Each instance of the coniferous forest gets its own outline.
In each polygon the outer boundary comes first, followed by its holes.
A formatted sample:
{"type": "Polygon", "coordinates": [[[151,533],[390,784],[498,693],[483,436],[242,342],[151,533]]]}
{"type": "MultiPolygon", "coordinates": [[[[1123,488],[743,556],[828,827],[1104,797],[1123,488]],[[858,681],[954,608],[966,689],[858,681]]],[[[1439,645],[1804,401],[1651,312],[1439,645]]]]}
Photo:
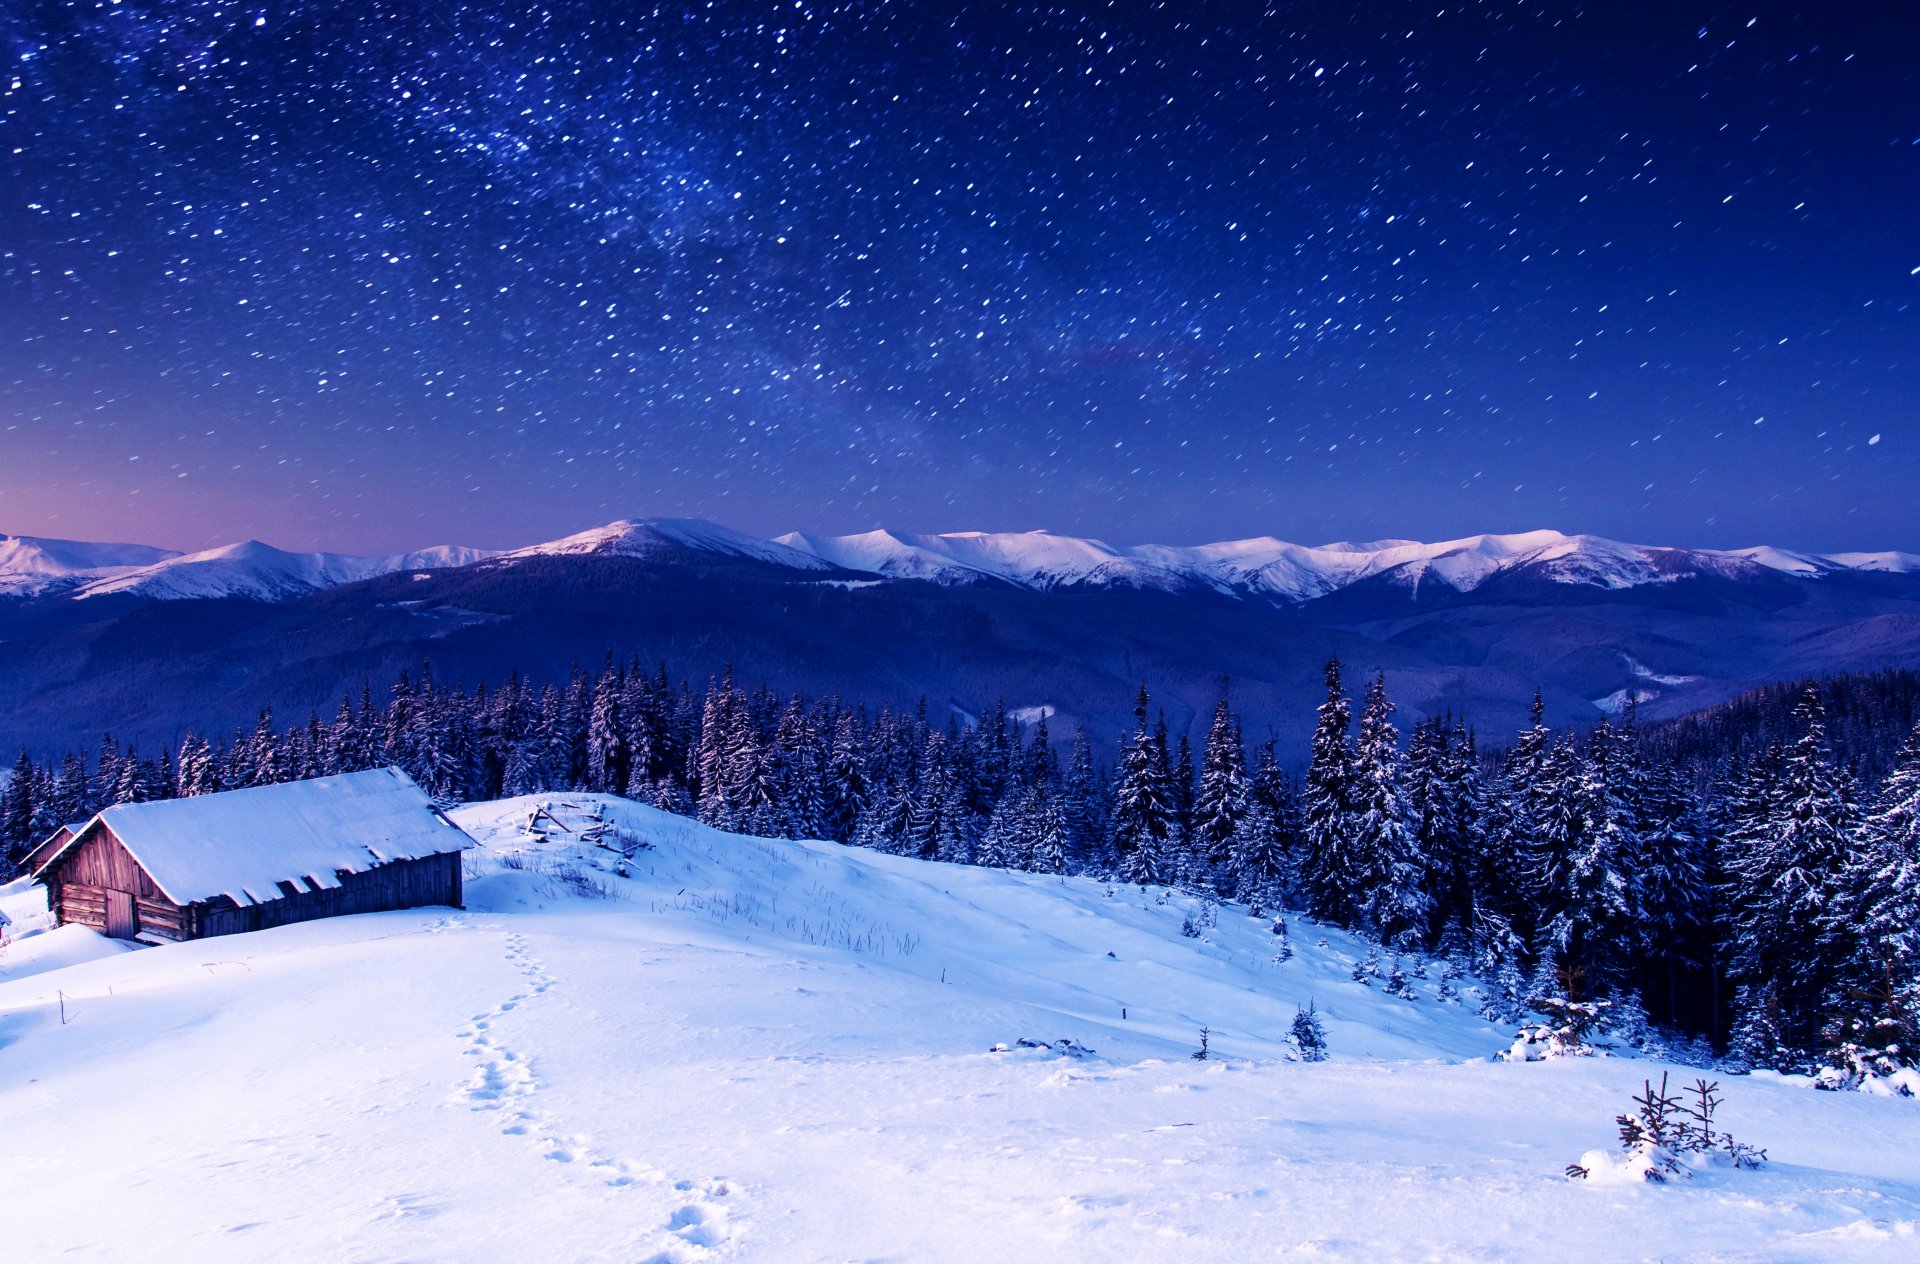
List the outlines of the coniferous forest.
{"type": "Polygon", "coordinates": [[[1486,980],[1486,1017],[1510,1024],[1542,997],[1608,1002],[1616,1017],[1716,1043],[1728,1068],[1815,1072],[1840,1085],[1913,1064],[1920,1028],[1920,726],[1909,729],[1916,692],[1911,674],[1893,672],[1770,688],[1684,720],[1641,729],[1631,712],[1578,733],[1551,729],[1536,698],[1531,725],[1492,750],[1460,719],[1438,716],[1401,733],[1382,677],[1359,682],[1357,708],[1337,661],[1326,664],[1326,693],[1303,774],[1288,770],[1271,739],[1248,743],[1225,682],[1205,735],[1172,737],[1143,684],[1117,748],[1014,721],[1003,705],[980,722],[862,706],[742,687],[729,672],[703,689],[612,658],[598,674],[577,670],[565,684],[448,687],[424,665],[385,692],[343,699],[335,715],[282,728],[270,712],[221,743],[189,733],[177,749],[147,755],[105,737],[92,760],[77,751],[49,765],[20,752],[0,799],[0,833],[11,869],[39,839],[108,805],[225,790],[397,763],[445,803],[551,791],[611,792],[743,834],[822,839],[927,859],[1188,888],[1239,901],[1257,916],[1288,909],[1369,935],[1394,952],[1434,954],[1486,980]],[[1844,717],[1838,750],[1831,711],[1844,717]]]}

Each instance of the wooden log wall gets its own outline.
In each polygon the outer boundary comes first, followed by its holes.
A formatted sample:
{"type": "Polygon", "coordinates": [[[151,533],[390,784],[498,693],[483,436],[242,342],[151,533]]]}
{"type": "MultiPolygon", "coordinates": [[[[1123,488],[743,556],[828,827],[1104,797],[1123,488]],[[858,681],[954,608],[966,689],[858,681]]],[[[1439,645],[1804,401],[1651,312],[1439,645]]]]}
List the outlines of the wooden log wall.
{"type": "Polygon", "coordinates": [[[179,940],[191,937],[191,918],[188,910],[170,901],[105,825],[95,828],[47,874],[50,908],[59,923],[76,923],[106,932],[106,891],[113,890],[132,894],[137,924],[135,933],[140,937],[179,940]]]}
{"type": "MultiPolygon", "coordinates": [[[[195,938],[244,932],[326,917],[434,905],[459,905],[463,899],[460,853],[448,853],[414,860],[396,862],[358,873],[343,875],[339,888],[316,890],[295,889],[281,898],[264,904],[240,907],[224,897],[196,907],[195,938]]],[[[283,891],[289,891],[291,884],[282,884],[283,891]]]]}
{"type": "MultiPolygon", "coordinates": [[[[105,933],[106,888],[85,884],[61,881],[49,886],[49,905],[60,924],[77,923],[105,933]]],[[[191,911],[163,900],[135,896],[134,902],[138,937],[172,940],[183,940],[191,937],[191,911]]]]}

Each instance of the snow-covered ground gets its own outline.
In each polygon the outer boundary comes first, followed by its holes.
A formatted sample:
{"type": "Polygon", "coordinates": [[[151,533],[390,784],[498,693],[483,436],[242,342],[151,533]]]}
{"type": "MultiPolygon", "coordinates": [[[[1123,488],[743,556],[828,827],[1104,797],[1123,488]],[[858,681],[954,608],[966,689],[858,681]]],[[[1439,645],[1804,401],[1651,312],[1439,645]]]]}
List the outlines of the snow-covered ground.
{"type": "Polygon", "coordinates": [[[187,1254],[199,1260],[1144,1260],[1909,1260],[1920,1254],[1920,1103],[1808,1090],[1762,1076],[1724,1080],[1723,1125],[1773,1156],[1760,1172],[1713,1171],[1667,1187],[1567,1181],[1564,1165],[1613,1140],[1612,1118],[1657,1064],[1622,1057],[1508,1065],[1485,1060],[1508,1040],[1462,1004],[1436,1000],[1437,971],[1408,1002],[1351,981],[1358,941],[1293,921],[1291,960],[1277,961],[1269,927],[1229,905],[1193,939],[1181,921],[1205,918],[1192,900],[1095,883],[934,865],[832,846],[738,838],[626,803],[548,797],[573,832],[522,833],[533,800],[473,806],[455,815],[484,845],[469,857],[469,906],[337,919],[199,943],[130,951],[71,927],[47,934],[37,890],[0,889],[16,937],[0,962],[0,1248],[15,1260],[187,1254]],[[1327,1022],[1333,1061],[1289,1062],[1284,1038],[1297,1004],[1314,999],[1327,1022]],[[613,845],[651,844],[628,862],[579,836],[598,812],[613,845]],[[1020,1039],[1080,1042],[1091,1056],[1017,1046],[1020,1039]],[[1191,1060],[1203,1024],[1216,1058],[1191,1060]]]}

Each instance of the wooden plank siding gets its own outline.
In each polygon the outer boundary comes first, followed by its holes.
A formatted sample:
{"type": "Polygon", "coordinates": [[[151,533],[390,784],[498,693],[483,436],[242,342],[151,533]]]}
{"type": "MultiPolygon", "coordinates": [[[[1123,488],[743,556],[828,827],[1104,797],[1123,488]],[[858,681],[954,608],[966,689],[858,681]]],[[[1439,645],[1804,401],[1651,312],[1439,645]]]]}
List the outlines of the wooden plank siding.
{"type": "Polygon", "coordinates": [[[34,872],[64,846],[74,835],[72,830],[66,826],[62,826],[51,836],[30,850],[20,863],[20,872],[30,874],[34,872]]]}
{"type": "Polygon", "coordinates": [[[81,843],[61,859],[58,868],[61,881],[126,891],[140,898],[165,901],[166,897],[114,834],[104,823],[89,832],[81,843]]]}
{"type": "Polygon", "coordinates": [[[326,917],[434,905],[463,905],[461,854],[452,852],[380,865],[361,872],[336,874],[340,887],[312,889],[307,882],[290,880],[280,883],[281,898],[245,907],[225,896],[184,906],[172,903],[114,834],[104,821],[42,875],[49,891],[49,905],[57,924],[79,923],[106,934],[108,891],[131,894],[140,938],[178,941],[244,932],[326,917]]]}
{"type": "MultiPolygon", "coordinates": [[[[446,853],[418,859],[394,862],[364,871],[339,875],[341,887],[314,891],[299,889],[276,900],[253,906],[237,906],[226,897],[193,906],[196,922],[196,938],[243,932],[318,918],[433,905],[461,905],[463,897],[460,853],[446,853]]],[[[292,884],[282,883],[283,892],[292,884]]]]}

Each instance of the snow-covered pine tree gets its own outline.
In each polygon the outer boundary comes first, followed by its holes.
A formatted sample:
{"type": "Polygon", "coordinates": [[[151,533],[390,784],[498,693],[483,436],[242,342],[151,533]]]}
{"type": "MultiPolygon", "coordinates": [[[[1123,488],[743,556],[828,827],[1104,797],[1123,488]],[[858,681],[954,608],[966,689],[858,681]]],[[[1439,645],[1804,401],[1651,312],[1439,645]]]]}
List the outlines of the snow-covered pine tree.
{"type": "Polygon", "coordinates": [[[816,721],[801,695],[795,692],[782,712],[772,742],[772,788],[779,833],[788,838],[818,838],[824,836],[825,798],[821,773],[825,755],[816,721]]]}
{"type": "Polygon", "coordinates": [[[95,762],[88,786],[88,801],[95,811],[114,803],[113,794],[120,778],[119,764],[122,757],[120,747],[110,733],[103,733],[99,754],[95,762]]]}
{"type": "Polygon", "coordinates": [[[1711,947],[1702,940],[1710,918],[1709,854],[1698,806],[1681,770],[1662,761],[1649,768],[1642,814],[1641,855],[1638,877],[1639,913],[1636,928],[1636,947],[1643,960],[1653,963],[1663,984],[1656,994],[1664,996],[1664,1020],[1670,1027],[1678,1023],[1677,1001],[1681,968],[1709,958],[1711,947]]]}
{"type": "Polygon", "coordinates": [[[1107,869],[1109,848],[1107,825],[1109,814],[1105,807],[1103,789],[1093,762],[1091,745],[1083,727],[1078,727],[1072,742],[1063,781],[1060,806],[1069,871],[1107,869]]]}
{"type": "MultiPolygon", "coordinates": [[[[1170,792],[1175,814],[1176,825],[1183,839],[1191,839],[1191,826],[1196,793],[1196,773],[1194,757],[1189,734],[1182,732],[1170,768],[1170,792]]],[[[1165,724],[1164,712],[1161,717],[1161,726],[1165,724]]],[[[1189,856],[1190,863],[1198,858],[1189,856]]]]}
{"type": "Polygon", "coordinates": [[[1244,755],[1239,729],[1231,710],[1225,681],[1223,685],[1203,751],[1202,766],[1193,809],[1190,837],[1196,856],[1202,858],[1224,891],[1234,889],[1235,845],[1240,823],[1248,809],[1248,790],[1244,755]]]}
{"type": "MultiPolygon", "coordinates": [[[[64,818],[56,811],[57,777],[51,768],[36,769],[34,793],[34,804],[30,837],[36,842],[44,840],[63,824],[68,824],[71,818],[64,818]]],[[[171,773],[171,763],[163,758],[161,772],[163,777],[171,773]]]]}
{"type": "Polygon", "coordinates": [[[1167,852],[1174,825],[1173,806],[1167,784],[1167,764],[1164,747],[1156,744],[1154,734],[1147,728],[1148,694],[1142,683],[1135,704],[1136,727],[1131,742],[1124,748],[1115,787],[1113,840],[1123,880],[1144,884],[1167,881],[1174,877],[1167,852]]]}
{"type": "Polygon", "coordinates": [[[148,802],[157,798],[153,768],[141,760],[129,749],[118,763],[119,777],[113,792],[112,801],[115,805],[148,802]]]}
{"type": "Polygon", "coordinates": [[[1400,768],[1400,779],[1410,815],[1409,821],[1419,853],[1425,858],[1425,883],[1431,913],[1425,936],[1430,943],[1448,916],[1455,913],[1455,893],[1463,887],[1448,832],[1453,815],[1449,802],[1449,786],[1446,779],[1448,748],[1447,722],[1440,716],[1415,723],[1400,768]]]}
{"type": "Polygon", "coordinates": [[[1572,794],[1580,820],[1565,839],[1562,900],[1569,933],[1557,946],[1590,997],[1614,988],[1628,965],[1641,903],[1637,876],[1643,848],[1641,820],[1644,785],[1631,736],[1604,720],[1588,737],[1586,758],[1573,761],[1569,771],[1579,781],[1572,794]]]}
{"type": "Polygon", "coordinates": [[[1263,911],[1282,906],[1288,887],[1288,859],[1280,828],[1265,803],[1251,799],[1236,824],[1226,871],[1231,883],[1228,893],[1263,911]]]}
{"type": "Polygon", "coordinates": [[[1726,1067],[1738,1074],[1758,1068],[1798,1073],[1809,1069],[1810,1061],[1806,1053],[1787,1032],[1788,1023],[1776,988],[1772,983],[1741,984],[1736,991],[1733,1003],[1733,1023],[1728,1043],[1726,1067]]]}
{"type": "Polygon", "coordinates": [[[1325,666],[1327,697],[1319,708],[1303,795],[1303,846],[1299,876],[1310,908],[1319,918],[1351,926],[1361,918],[1353,896],[1359,885],[1349,847],[1353,831],[1353,754],[1349,741],[1351,710],[1341,682],[1341,663],[1334,657],[1325,666]]]}
{"type": "Polygon", "coordinates": [[[1030,848],[1026,866],[1036,872],[1057,874],[1069,872],[1072,861],[1071,836],[1060,795],[1043,787],[1033,789],[1034,802],[1029,825],[1030,848]]]}
{"type": "Polygon", "coordinates": [[[1049,731],[1047,709],[1043,707],[1035,723],[1033,734],[1025,753],[1023,781],[1037,790],[1057,788],[1060,775],[1059,761],[1053,747],[1049,731]]]}
{"type": "Polygon", "coordinates": [[[4,787],[0,792],[0,849],[10,862],[40,841],[32,836],[36,805],[37,769],[27,748],[22,745],[4,787]]]}
{"type": "Polygon", "coordinates": [[[58,773],[54,779],[50,806],[57,825],[77,823],[91,815],[92,809],[87,797],[87,770],[84,756],[76,751],[64,756],[58,773]]]}
{"type": "Polygon", "coordinates": [[[1324,1026],[1319,1017],[1314,1003],[1310,1000],[1306,1007],[1297,1008],[1290,1030],[1290,1043],[1300,1060],[1306,1062],[1326,1061],[1328,1054],[1328,1043],[1324,1026]]]}
{"type": "Polygon", "coordinates": [[[1035,792],[1028,786],[1014,785],[1005,792],[990,817],[974,862],[985,867],[1016,869],[1028,868],[1034,844],[1031,832],[1035,792]]]}
{"type": "Polygon", "coordinates": [[[859,714],[852,709],[840,708],[835,716],[832,740],[823,777],[822,829],[824,836],[839,841],[848,841],[873,796],[869,774],[870,759],[866,749],[867,734],[863,732],[859,714]]]}
{"type": "Polygon", "coordinates": [[[627,763],[624,770],[624,784],[650,785],[659,774],[656,764],[664,768],[661,759],[664,750],[662,699],[636,656],[628,667],[619,705],[624,728],[623,739],[627,763]]]}
{"type": "Polygon", "coordinates": [[[177,768],[178,791],[182,797],[195,796],[214,792],[219,789],[219,780],[213,752],[207,740],[189,731],[182,741],[177,768]]]}
{"type": "Polygon", "coordinates": [[[1475,739],[1463,721],[1455,720],[1450,733],[1442,734],[1433,788],[1436,804],[1429,825],[1432,837],[1423,840],[1434,896],[1433,928],[1439,934],[1450,921],[1464,927],[1471,924],[1476,908],[1484,901],[1498,908],[1500,891],[1489,883],[1484,870],[1492,860],[1482,855],[1487,832],[1487,792],[1475,739]]]}
{"type": "Polygon", "coordinates": [[[1851,778],[1830,760],[1823,707],[1817,688],[1809,686],[1794,714],[1801,734],[1781,762],[1777,778],[1765,791],[1764,828],[1748,836],[1726,857],[1731,913],[1729,973],[1754,996],[1770,995],[1778,1007],[1777,1027],[1781,1040],[1800,1057],[1812,1056],[1830,1017],[1823,1009],[1844,963],[1829,929],[1833,912],[1845,903],[1844,879],[1852,852],[1857,811],[1851,778]]]}
{"type": "Polygon", "coordinates": [[[1499,774],[1488,788],[1484,824],[1474,856],[1472,880],[1476,909],[1495,912],[1525,940],[1547,920],[1537,906],[1534,856],[1539,844],[1537,835],[1552,735],[1544,720],[1544,698],[1537,690],[1532,700],[1530,725],[1523,729],[1501,763],[1499,774]]]}
{"type": "Polygon", "coordinates": [[[1351,832],[1348,848],[1353,884],[1345,900],[1385,942],[1396,943],[1425,936],[1430,918],[1430,900],[1427,893],[1425,863],[1410,823],[1412,814],[1399,782],[1398,730],[1391,720],[1394,705],[1388,700],[1382,673],[1370,684],[1364,700],[1359,734],[1351,765],[1351,832]]]}
{"type": "Polygon", "coordinates": [[[1850,964],[1865,983],[1890,968],[1897,977],[1911,978],[1920,968],[1920,724],[1906,740],[1859,830],[1860,842],[1846,875],[1847,897],[1842,908],[1848,920],[1829,929],[1832,937],[1852,936],[1860,950],[1850,964]]]}
{"type": "Polygon", "coordinates": [[[627,723],[623,705],[626,688],[624,670],[616,669],[610,652],[604,668],[593,684],[586,736],[586,788],[592,791],[617,794],[626,786],[630,769],[627,723]]]}
{"type": "Polygon", "coordinates": [[[1864,1087],[1867,1080],[1885,1080],[1920,1063],[1920,726],[1916,726],[1900,749],[1893,766],[1859,829],[1859,841],[1845,874],[1843,895],[1827,918],[1826,935],[1838,958],[1838,985],[1834,990],[1834,1011],[1823,1034],[1823,1058],[1829,1069],[1824,1081],[1840,1087],[1864,1087]]]}

